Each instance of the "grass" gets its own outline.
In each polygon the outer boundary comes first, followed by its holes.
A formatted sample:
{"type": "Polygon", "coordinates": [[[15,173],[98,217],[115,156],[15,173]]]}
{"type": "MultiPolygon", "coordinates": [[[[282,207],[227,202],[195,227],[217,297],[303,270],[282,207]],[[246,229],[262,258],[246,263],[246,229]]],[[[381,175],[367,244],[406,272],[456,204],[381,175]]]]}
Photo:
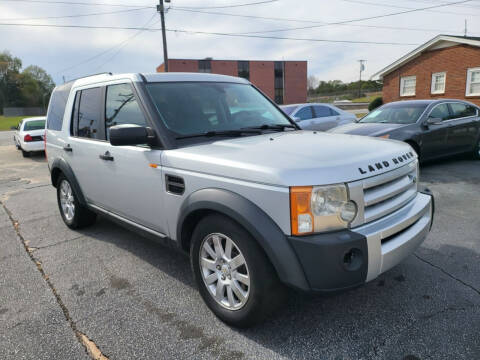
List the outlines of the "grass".
{"type": "Polygon", "coordinates": [[[0,115],[0,131],[4,131],[11,130],[12,125],[13,126],[17,126],[20,121],[25,118],[27,118],[25,116],[13,117],[5,117],[0,115]]]}
{"type": "Polygon", "coordinates": [[[364,102],[369,103],[375,99],[375,98],[380,97],[382,96],[381,91],[380,93],[374,94],[373,94],[369,96],[358,98],[351,100],[351,101],[355,103],[358,102],[364,102]]]}
{"type": "Polygon", "coordinates": [[[365,113],[358,113],[356,114],[355,114],[358,119],[359,119],[367,114],[365,113]]]}

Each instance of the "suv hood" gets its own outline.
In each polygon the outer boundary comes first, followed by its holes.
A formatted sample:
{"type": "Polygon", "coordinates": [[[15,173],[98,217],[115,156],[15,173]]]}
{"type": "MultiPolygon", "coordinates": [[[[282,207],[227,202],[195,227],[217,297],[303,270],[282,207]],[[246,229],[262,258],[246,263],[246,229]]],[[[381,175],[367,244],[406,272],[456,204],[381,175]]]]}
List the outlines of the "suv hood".
{"type": "Polygon", "coordinates": [[[266,184],[282,186],[320,185],[348,182],[380,174],[402,166],[416,158],[415,153],[407,143],[378,138],[307,131],[286,131],[274,133],[222,140],[194,145],[178,149],[164,151],[162,155],[162,167],[178,169],[266,184]]]}
{"type": "Polygon", "coordinates": [[[405,124],[373,123],[352,123],[329,130],[329,132],[333,133],[348,134],[356,135],[379,136],[387,133],[393,130],[406,126],[405,124]]]}

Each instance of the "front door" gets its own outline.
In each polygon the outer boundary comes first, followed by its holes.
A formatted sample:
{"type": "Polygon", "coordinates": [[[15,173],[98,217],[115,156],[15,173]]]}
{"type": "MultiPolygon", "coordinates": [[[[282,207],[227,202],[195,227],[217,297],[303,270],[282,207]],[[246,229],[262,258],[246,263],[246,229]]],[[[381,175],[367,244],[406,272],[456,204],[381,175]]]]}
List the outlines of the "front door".
{"type": "Polygon", "coordinates": [[[446,144],[448,128],[448,120],[450,117],[450,112],[447,103],[442,103],[433,108],[427,118],[434,118],[439,120],[439,124],[429,124],[422,134],[421,155],[423,159],[429,159],[442,156],[448,153],[448,150],[446,144]]]}
{"type": "Polygon", "coordinates": [[[306,130],[313,130],[314,124],[313,120],[314,114],[313,116],[312,106],[305,106],[301,108],[292,116],[296,118],[297,118],[298,125],[303,129],[306,130]]]}

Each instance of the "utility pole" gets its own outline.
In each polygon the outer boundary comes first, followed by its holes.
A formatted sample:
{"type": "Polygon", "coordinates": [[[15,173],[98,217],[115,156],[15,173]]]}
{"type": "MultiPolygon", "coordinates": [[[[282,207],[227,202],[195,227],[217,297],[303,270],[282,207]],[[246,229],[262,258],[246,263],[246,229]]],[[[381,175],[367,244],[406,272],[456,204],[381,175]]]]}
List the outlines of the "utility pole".
{"type": "Polygon", "coordinates": [[[468,31],[467,24],[467,19],[465,19],[464,35],[464,37],[467,37],[467,29],[468,31]]]}
{"type": "MultiPolygon", "coordinates": [[[[164,14],[164,0],[159,0],[159,5],[157,5],[157,11],[160,13],[162,30],[163,47],[164,63],[165,67],[165,72],[169,72],[168,65],[168,56],[167,47],[166,32],[164,14]]],[[[169,3],[171,1],[169,0],[165,0],[165,2],[169,3]]]]}
{"type": "Polygon", "coordinates": [[[361,97],[361,79],[362,71],[366,70],[365,69],[365,65],[364,65],[367,60],[358,60],[360,64],[359,79],[358,97],[361,97]]]}

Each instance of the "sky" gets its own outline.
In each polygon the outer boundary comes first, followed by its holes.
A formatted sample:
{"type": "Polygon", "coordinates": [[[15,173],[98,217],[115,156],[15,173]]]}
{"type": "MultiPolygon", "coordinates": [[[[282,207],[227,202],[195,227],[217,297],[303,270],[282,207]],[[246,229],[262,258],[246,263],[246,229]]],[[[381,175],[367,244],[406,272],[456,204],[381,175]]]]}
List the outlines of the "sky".
{"type": "MultiPolygon", "coordinates": [[[[172,0],[166,5],[166,26],[169,57],[201,59],[206,57],[237,60],[308,60],[308,74],[322,80],[357,81],[359,76],[359,59],[367,60],[362,78],[367,78],[418,46],[439,34],[463,35],[467,19],[467,35],[480,37],[480,0],[476,0],[425,10],[389,16],[385,15],[459,1],[455,0],[299,0],[272,0],[246,6],[236,6],[263,0],[172,0]],[[230,34],[235,36],[203,34],[197,32],[230,34]],[[265,36],[291,38],[287,39],[266,39],[265,36]],[[243,37],[237,35],[260,36],[256,37],[243,37]]],[[[0,51],[5,50],[22,59],[24,67],[32,64],[42,66],[58,83],[90,74],[108,71],[116,73],[129,72],[155,72],[156,67],[163,62],[163,56],[160,17],[155,8],[158,0],[0,0],[0,51]],[[143,31],[132,29],[101,29],[21,26],[1,24],[25,24],[93,26],[149,28],[143,31]]]]}

